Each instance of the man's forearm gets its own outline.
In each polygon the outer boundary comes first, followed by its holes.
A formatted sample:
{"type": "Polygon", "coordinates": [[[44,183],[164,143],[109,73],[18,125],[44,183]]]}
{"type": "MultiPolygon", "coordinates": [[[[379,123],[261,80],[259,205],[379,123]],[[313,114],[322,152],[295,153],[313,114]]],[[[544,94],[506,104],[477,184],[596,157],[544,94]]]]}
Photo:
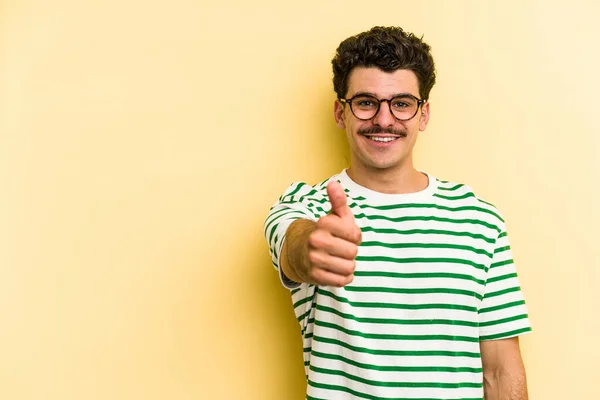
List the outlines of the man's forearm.
{"type": "Polygon", "coordinates": [[[510,373],[507,371],[497,371],[493,373],[484,374],[484,386],[485,400],[528,400],[526,377],[524,369],[521,371],[510,373]]]}
{"type": "Polygon", "coordinates": [[[293,222],[288,228],[286,232],[286,237],[280,257],[280,268],[286,277],[295,282],[306,282],[308,278],[307,274],[309,262],[307,252],[308,247],[307,244],[309,236],[316,229],[316,222],[304,219],[300,219],[293,222]]]}

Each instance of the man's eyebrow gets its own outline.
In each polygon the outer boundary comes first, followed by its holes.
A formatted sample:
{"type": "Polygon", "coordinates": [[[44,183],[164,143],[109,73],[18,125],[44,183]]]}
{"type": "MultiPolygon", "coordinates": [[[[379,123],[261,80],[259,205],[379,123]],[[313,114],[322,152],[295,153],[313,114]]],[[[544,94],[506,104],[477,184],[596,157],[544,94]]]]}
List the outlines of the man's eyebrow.
{"type": "Polygon", "coordinates": [[[363,96],[369,96],[377,98],[377,97],[374,93],[368,92],[357,92],[352,96],[350,97],[363,96]]]}
{"type": "Polygon", "coordinates": [[[399,97],[414,97],[418,98],[419,97],[411,93],[402,92],[404,93],[398,93],[393,95],[392,98],[399,97]]]}
{"type": "MultiPolygon", "coordinates": [[[[414,97],[418,98],[419,97],[411,93],[402,92],[400,93],[393,94],[390,98],[389,96],[390,99],[400,97],[414,97]]],[[[349,98],[352,98],[358,96],[368,96],[380,99],[376,94],[369,92],[358,92],[349,98]]]]}

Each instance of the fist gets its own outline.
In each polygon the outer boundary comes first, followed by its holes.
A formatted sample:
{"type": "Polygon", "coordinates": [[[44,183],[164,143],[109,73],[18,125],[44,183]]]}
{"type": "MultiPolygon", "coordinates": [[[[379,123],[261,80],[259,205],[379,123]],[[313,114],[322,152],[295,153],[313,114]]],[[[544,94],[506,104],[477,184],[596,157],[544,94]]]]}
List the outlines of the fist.
{"type": "Polygon", "coordinates": [[[347,203],[346,195],[341,185],[336,181],[331,181],[327,187],[327,192],[331,206],[331,212],[327,215],[320,218],[317,222],[315,230],[310,234],[307,244],[307,255],[309,263],[308,277],[311,282],[324,286],[333,286],[342,287],[352,282],[355,268],[355,261],[362,238],[361,230],[357,225],[351,210],[347,203]]]}

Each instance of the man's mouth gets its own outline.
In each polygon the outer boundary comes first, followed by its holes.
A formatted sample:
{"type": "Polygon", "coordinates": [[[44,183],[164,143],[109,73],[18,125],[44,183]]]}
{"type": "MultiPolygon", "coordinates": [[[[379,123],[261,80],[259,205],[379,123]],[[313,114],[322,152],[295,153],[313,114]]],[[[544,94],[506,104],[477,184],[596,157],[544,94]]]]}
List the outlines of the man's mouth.
{"type": "Polygon", "coordinates": [[[367,135],[363,135],[367,138],[376,142],[380,142],[384,143],[391,142],[400,138],[400,136],[379,136],[367,135]]]}
{"type": "Polygon", "coordinates": [[[385,143],[390,143],[397,140],[401,138],[406,138],[407,136],[406,132],[402,131],[402,130],[390,128],[386,129],[379,127],[375,126],[357,131],[359,134],[371,140],[371,141],[384,144],[385,143]]]}

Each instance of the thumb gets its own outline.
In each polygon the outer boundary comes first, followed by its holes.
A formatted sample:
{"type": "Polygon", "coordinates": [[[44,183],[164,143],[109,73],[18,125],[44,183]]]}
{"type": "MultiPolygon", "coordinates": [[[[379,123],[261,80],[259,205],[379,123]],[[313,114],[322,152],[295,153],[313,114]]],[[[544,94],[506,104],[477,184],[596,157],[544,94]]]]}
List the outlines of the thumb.
{"type": "Polygon", "coordinates": [[[340,217],[352,216],[352,212],[347,204],[346,194],[340,183],[336,181],[331,181],[327,186],[327,192],[331,206],[331,212],[336,215],[340,217]]]}

